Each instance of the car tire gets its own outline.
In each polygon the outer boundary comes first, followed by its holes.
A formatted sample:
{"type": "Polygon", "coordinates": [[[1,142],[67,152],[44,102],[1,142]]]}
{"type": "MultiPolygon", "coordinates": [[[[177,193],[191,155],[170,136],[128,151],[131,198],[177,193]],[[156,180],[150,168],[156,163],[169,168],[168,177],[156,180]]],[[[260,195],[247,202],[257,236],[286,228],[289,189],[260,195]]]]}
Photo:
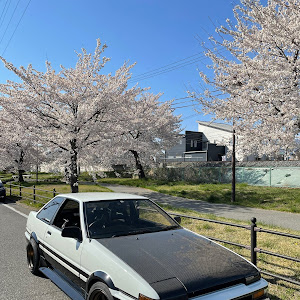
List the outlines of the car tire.
{"type": "Polygon", "coordinates": [[[107,285],[101,282],[98,282],[94,283],[89,291],[87,300],[113,300],[113,298],[111,294],[107,285]]]}
{"type": "Polygon", "coordinates": [[[40,259],[39,250],[38,246],[36,242],[32,237],[26,247],[27,257],[27,261],[28,267],[31,273],[35,275],[39,275],[40,274],[39,269],[40,259]]]}

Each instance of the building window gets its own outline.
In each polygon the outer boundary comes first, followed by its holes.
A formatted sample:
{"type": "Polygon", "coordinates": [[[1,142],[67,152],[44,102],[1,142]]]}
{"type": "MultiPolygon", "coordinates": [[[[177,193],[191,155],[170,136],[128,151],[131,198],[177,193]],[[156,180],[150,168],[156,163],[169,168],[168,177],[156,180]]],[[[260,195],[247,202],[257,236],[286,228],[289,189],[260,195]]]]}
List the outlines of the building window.
{"type": "Polygon", "coordinates": [[[194,142],[194,146],[196,149],[197,145],[197,140],[195,140],[194,142]]]}
{"type": "Polygon", "coordinates": [[[191,147],[193,147],[193,140],[191,140],[191,147]]]}

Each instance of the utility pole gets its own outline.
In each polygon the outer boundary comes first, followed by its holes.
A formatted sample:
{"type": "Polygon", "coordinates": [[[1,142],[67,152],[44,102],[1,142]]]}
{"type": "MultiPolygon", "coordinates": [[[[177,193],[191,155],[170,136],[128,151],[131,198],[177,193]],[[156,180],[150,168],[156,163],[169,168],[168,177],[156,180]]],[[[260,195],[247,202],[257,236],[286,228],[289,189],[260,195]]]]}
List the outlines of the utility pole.
{"type": "Polygon", "coordinates": [[[235,129],[233,128],[232,145],[232,193],[231,202],[235,202],[235,196],[236,178],[236,167],[235,169],[236,161],[235,148],[236,144],[235,133],[235,129]]]}

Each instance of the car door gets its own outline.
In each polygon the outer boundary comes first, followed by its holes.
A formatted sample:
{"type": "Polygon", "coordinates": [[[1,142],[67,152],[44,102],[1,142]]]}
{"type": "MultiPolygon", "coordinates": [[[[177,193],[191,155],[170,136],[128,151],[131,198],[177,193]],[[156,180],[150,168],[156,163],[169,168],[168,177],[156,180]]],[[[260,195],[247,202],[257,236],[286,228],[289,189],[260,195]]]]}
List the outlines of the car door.
{"type": "Polygon", "coordinates": [[[44,242],[47,251],[47,259],[55,269],[59,271],[65,275],[76,284],[81,283],[79,279],[80,269],[80,260],[82,249],[82,243],[79,239],[63,237],[61,235],[63,227],[72,226],[81,227],[80,220],[80,203],[74,200],[66,199],[59,210],[54,219],[47,228],[45,233],[44,242]]]}
{"type": "MultiPolygon", "coordinates": [[[[44,242],[45,233],[47,228],[53,219],[61,204],[64,200],[64,198],[57,196],[50,201],[37,213],[36,220],[36,225],[32,227],[34,228],[34,232],[36,235],[40,243],[41,248],[44,242]]],[[[30,230],[29,234],[30,233],[32,232],[31,228],[26,230],[30,230]]]]}

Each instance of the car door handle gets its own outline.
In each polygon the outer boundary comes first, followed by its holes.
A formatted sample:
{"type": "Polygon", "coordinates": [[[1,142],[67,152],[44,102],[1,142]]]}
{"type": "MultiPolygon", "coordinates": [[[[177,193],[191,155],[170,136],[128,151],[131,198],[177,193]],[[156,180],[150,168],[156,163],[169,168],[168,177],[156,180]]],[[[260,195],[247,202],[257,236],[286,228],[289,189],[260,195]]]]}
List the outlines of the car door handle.
{"type": "Polygon", "coordinates": [[[47,234],[51,235],[52,233],[49,231],[47,231],[47,234]]]}

